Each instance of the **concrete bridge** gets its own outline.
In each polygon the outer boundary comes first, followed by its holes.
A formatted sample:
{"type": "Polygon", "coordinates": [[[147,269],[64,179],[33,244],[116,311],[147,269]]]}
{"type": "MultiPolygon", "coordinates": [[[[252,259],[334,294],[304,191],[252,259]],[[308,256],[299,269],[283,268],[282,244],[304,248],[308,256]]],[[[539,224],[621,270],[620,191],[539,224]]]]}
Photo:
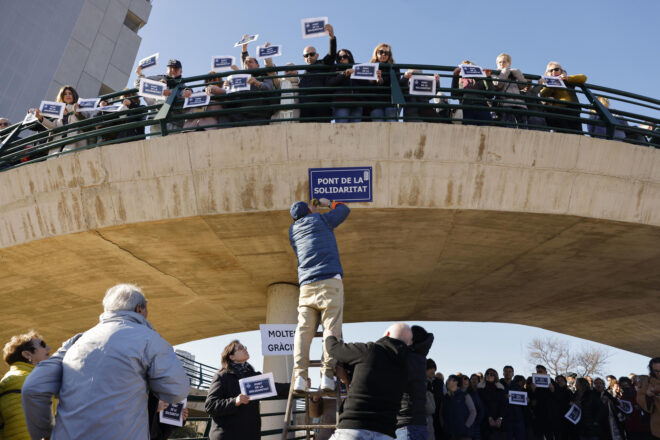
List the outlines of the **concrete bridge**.
{"type": "Polygon", "coordinates": [[[411,123],[363,123],[359,124],[289,124],[191,133],[92,149],[0,173],[0,311],[0,342],[28,328],[39,329],[53,346],[97,322],[104,290],[117,282],[134,282],[143,287],[150,301],[150,321],[173,344],[221,334],[255,329],[266,320],[268,296],[284,289],[292,300],[278,316],[295,317],[296,261],[288,241],[289,206],[293,201],[308,199],[308,168],[371,165],[374,171],[374,203],[351,205],[353,213],[336,232],[345,271],[345,321],[419,320],[494,321],[532,325],[600,342],[651,356],[660,350],[660,151],[618,142],[571,135],[490,127],[411,123]]]}

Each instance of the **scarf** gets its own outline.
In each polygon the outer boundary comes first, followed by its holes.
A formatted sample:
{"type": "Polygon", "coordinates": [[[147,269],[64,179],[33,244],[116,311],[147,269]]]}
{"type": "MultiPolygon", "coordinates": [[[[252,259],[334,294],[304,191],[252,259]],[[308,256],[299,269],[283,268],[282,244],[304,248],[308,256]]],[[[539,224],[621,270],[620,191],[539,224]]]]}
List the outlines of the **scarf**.
{"type": "Polygon", "coordinates": [[[236,363],[230,360],[229,365],[229,369],[235,371],[238,376],[242,378],[242,377],[246,377],[252,375],[255,371],[253,367],[247,362],[241,363],[236,363]]]}

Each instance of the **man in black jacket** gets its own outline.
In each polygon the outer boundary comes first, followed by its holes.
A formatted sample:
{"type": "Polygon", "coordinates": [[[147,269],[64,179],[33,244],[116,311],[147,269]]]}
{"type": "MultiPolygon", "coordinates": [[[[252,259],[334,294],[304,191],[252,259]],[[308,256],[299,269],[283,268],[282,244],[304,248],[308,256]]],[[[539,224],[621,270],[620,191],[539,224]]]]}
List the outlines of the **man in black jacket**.
{"type": "MultiPolygon", "coordinates": [[[[302,122],[330,122],[331,110],[328,99],[317,98],[313,95],[327,93],[322,91],[300,92],[299,103],[314,103],[325,102],[329,105],[319,108],[301,108],[300,118],[319,118],[302,122]]],[[[326,24],[325,29],[330,37],[330,44],[329,51],[322,60],[319,60],[319,54],[313,46],[304,47],[303,54],[306,65],[329,66],[334,65],[336,60],[337,44],[333,28],[330,24],[326,24]]],[[[300,75],[299,86],[300,89],[308,88],[325,87],[330,76],[325,75],[329,70],[313,69],[300,75]]]]}
{"type": "Polygon", "coordinates": [[[426,367],[426,358],[434,339],[433,334],[427,332],[420,326],[412,326],[413,342],[407,357],[407,381],[401,401],[401,406],[397,415],[397,438],[404,438],[411,439],[428,437],[428,430],[426,420],[426,392],[427,388],[426,367]]]}
{"type": "MultiPolygon", "coordinates": [[[[407,380],[407,365],[406,360],[409,350],[407,346],[412,345],[412,333],[410,327],[402,322],[390,326],[383,337],[374,343],[346,343],[338,341],[335,336],[327,336],[325,340],[326,350],[337,360],[354,367],[353,377],[333,439],[338,440],[350,439],[355,440],[368,439],[383,440],[395,437],[396,416],[407,380]]],[[[326,331],[326,335],[331,333],[326,331]]]]}

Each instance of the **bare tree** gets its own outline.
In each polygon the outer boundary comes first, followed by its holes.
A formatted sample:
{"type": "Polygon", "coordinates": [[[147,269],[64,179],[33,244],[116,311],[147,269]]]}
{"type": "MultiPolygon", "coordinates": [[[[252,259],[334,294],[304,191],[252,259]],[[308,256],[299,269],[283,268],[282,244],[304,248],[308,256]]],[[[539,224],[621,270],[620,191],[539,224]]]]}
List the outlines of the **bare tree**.
{"type": "Polygon", "coordinates": [[[528,345],[528,359],[533,365],[540,364],[545,366],[551,375],[565,374],[569,372],[574,372],[581,376],[601,374],[611,355],[610,351],[594,346],[584,346],[576,350],[571,348],[570,344],[566,341],[555,338],[550,337],[546,338],[534,338],[528,345]]]}

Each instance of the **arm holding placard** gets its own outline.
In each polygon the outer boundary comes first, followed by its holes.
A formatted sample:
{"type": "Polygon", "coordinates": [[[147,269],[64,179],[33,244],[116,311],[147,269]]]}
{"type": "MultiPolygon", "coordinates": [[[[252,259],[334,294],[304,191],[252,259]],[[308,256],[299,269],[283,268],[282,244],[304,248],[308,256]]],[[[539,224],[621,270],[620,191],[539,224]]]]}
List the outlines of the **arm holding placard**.
{"type": "Polygon", "coordinates": [[[337,50],[337,43],[336,39],[332,25],[326,24],[324,28],[328,34],[330,38],[329,45],[329,51],[322,60],[323,64],[328,65],[332,65],[335,63],[337,50]]]}

